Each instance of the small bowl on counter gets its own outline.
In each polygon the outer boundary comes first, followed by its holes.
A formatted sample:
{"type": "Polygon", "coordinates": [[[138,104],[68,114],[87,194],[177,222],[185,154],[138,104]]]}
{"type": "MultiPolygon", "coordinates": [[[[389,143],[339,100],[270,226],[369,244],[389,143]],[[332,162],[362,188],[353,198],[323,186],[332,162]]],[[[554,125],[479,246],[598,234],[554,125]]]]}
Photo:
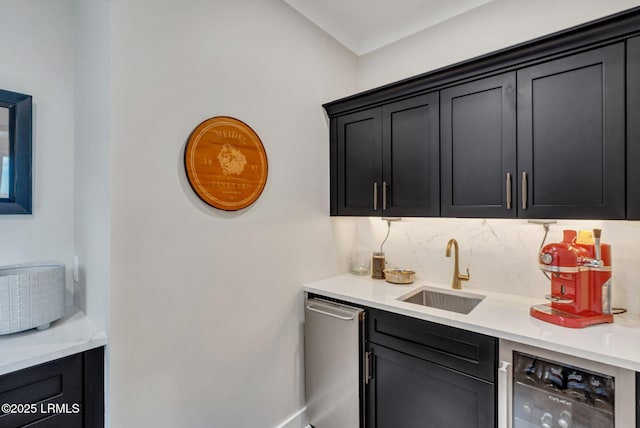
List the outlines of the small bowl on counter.
{"type": "Polygon", "coordinates": [[[396,284],[409,284],[413,283],[415,276],[415,272],[411,270],[399,269],[384,269],[385,281],[396,284]]]}

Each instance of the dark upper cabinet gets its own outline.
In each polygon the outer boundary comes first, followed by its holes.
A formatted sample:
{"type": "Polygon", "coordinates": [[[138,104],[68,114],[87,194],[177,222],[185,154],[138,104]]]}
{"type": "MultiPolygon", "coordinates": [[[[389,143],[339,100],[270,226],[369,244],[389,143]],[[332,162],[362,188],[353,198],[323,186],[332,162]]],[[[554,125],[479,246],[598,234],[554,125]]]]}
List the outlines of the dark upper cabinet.
{"type": "Polygon", "coordinates": [[[332,142],[332,191],[331,215],[435,216],[439,215],[439,114],[438,93],[432,93],[398,101],[374,108],[340,116],[334,119],[335,126],[332,142]]]}
{"type": "Polygon", "coordinates": [[[325,108],[331,119],[331,215],[368,215],[515,218],[640,219],[640,7],[505,49],[325,104],[325,108]]]}
{"type": "Polygon", "coordinates": [[[590,218],[621,219],[625,217],[625,56],[624,43],[619,43],[521,69],[517,71],[518,90],[517,101],[518,123],[517,127],[518,149],[518,208],[520,217],[541,218],[590,218]]]}
{"type": "Polygon", "coordinates": [[[588,218],[625,219],[625,164],[624,43],[619,43],[523,68],[514,73],[501,74],[443,90],[441,97],[442,191],[442,212],[444,216],[459,217],[588,218]]]}
{"type": "Polygon", "coordinates": [[[513,204],[515,184],[516,158],[516,74],[511,72],[452,87],[441,91],[441,176],[442,190],[441,211],[443,216],[452,217],[514,217],[518,214],[513,204]]]}
{"type": "Polygon", "coordinates": [[[640,37],[635,37],[627,41],[627,164],[627,217],[630,219],[640,219],[640,37]]]}
{"type": "Polygon", "coordinates": [[[337,178],[335,183],[336,189],[331,193],[336,196],[335,205],[332,204],[331,213],[335,215],[372,215],[381,214],[381,205],[378,200],[379,188],[382,184],[381,172],[382,168],[382,122],[381,109],[375,108],[338,117],[337,122],[335,155],[333,161],[337,178]]]}
{"type": "Polygon", "coordinates": [[[433,93],[389,104],[383,107],[383,187],[383,214],[390,216],[439,216],[439,119],[438,93],[433,93]]]}

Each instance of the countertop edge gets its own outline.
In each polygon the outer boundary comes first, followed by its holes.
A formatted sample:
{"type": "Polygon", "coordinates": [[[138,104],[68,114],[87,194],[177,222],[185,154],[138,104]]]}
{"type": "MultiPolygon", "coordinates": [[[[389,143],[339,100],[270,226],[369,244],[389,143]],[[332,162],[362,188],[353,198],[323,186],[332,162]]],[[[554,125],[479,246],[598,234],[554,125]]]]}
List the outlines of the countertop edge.
{"type": "Polygon", "coordinates": [[[65,315],[62,319],[53,322],[49,329],[41,331],[32,330],[0,336],[0,375],[6,374],[45,363],[107,345],[108,339],[105,333],[89,318],[75,306],[68,306],[65,315]]]}

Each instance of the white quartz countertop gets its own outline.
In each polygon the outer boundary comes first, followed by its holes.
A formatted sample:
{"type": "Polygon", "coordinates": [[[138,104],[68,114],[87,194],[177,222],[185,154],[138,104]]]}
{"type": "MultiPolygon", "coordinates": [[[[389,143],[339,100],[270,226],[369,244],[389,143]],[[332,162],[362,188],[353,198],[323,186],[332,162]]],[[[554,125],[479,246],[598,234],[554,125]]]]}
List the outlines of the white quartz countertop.
{"type": "Polygon", "coordinates": [[[49,329],[41,331],[33,329],[18,333],[0,336],[0,375],[36,365],[106,345],[107,337],[84,313],[75,307],[68,306],[64,317],[52,323],[49,329]]]}
{"type": "Polygon", "coordinates": [[[538,299],[495,292],[474,288],[462,288],[464,292],[486,296],[469,314],[461,314],[397,300],[397,299],[423,286],[435,287],[451,290],[451,286],[423,281],[417,281],[409,285],[398,285],[350,274],[342,275],[304,285],[303,290],[353,303],[464,329],[542,348],[552,350],[633,370],[640,371],[640,317],[627,314],[615,315],[613,324],[601,324],[579,329],[562,327],[533,318],[529,314],[530,306],[547,302],[542,298],[538,299]]]}

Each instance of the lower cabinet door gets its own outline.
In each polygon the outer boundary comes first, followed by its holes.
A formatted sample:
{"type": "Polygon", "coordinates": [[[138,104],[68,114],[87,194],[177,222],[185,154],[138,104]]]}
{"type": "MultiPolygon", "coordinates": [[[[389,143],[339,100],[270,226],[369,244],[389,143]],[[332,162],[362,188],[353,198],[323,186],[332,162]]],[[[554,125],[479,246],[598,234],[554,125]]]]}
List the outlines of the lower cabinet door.
{"type": "Polygon", "coordinates": [[[0,402],[4,405],[0,413],[0,427],[5,428],[23,427],[46,428],[83,428],[83,374],[83,357],[81,353],[71,356],[8,374],[0,376],[0,402]]]}
{"type": "Polygon", "coordinates": [[[367,348],[371,355],[372,372],[367,388],[367,415],[366,426],[378,428],[495,428],[495,388],[493,384],[418,358],[377,345],[369,343],[367,348]]]}

